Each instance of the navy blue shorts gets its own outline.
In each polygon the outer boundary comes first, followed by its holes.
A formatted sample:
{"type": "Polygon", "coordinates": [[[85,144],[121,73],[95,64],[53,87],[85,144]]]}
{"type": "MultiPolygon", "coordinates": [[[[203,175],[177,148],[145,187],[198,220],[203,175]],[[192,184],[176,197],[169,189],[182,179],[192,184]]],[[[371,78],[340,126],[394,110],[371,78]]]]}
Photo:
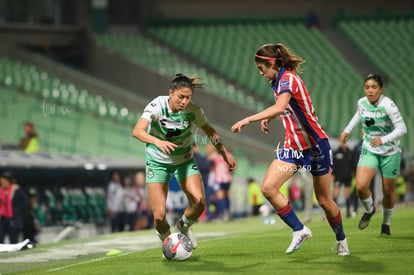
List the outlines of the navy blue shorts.
{"type": "Polygon", "coordinates": [[[224,183],[219,183],[220,188],[219,190],[229,191],[230,187],[231,182],[230,184],[230,182],[226,182],[224,183]]]}
{"type": "Polygon", "coordinates": [[[302,170],[309,171],[312,175],[317,176],[321,176],[326,174],[332,171],[333,164],[332,159],[332,153],[330,145],[328,139],[322,139],[318,144],[311,148],[303,151],[297,151],[293,149],[288,149],[284,148],[278,152],[276,159],[290,163],[295,164],[297,168],[295,171],[302,170]]]}

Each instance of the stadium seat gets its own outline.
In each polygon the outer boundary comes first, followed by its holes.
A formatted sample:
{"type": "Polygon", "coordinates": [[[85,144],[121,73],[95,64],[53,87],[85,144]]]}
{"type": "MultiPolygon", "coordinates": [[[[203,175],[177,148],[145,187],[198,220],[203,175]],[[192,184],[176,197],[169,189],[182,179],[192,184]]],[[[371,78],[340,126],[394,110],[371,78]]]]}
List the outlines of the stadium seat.
{"type": "MultiPolygon", "coordinates": [[[[219,89],[226,86],[222,79],[220,79],[195,65],[185,61],[177,55],[173,53],[167,48],[162,46],[139,34],[96,34],[97,43],[111,51],[115,52],[128,59],[154,69],[163,75],[171,77],[180,72],[188,75],[197,74],[207,85],[207,91],[217,94],[223,95],[229,100],[235,101],[237,103],[240,98],[232,98],[226,97],[226,93],[223,93],[224,89],[219,89]]],[[[221,60],[213,58],[213,60],[217,61],[221,70],[227,70],[231,64],[227,63],[226,60],[221,60]]],[[[182,39],[188,41],[188,37],[194,35],[190,32],[183,35],[176,36],[177,41],[182,39]]],[[[197,48],[201,48],[204,44],[200,44],[197,48]]],[[[246,97],[248,95],[243,91],[241,91],[246,97]]]]}
{"type": "Polygon", "coordinates": [[[76,212],[71,203],[71,199],[70,195],[68,191],[65,187],[61,187],[59,192],[60,198],[61,196],[62,214],[62,222],[65,226],[74,224],[78,219],[76,212]]]}
{"type": "MultiPolygon", "coordinates": [[[[318,29],[308,30],[301,21],[283,22],[272,21],[243,23],[235,21],[227,23],[189,25],[150,27],[149,34],[161,40],[170,46],[182,51],[213,69],[226,76],[253,93],[253,98],[246,96],[238,97],[229,86],[227,96],[233,99],[237,103],[250,106],[253,100],[256,106],[260,100],[271,105],[274,101],[272,92],[267,81],[259,75],[252,56],[259,46],[265,43],[282,42],[289,47],[293,47],[298,55],[302,56],[307,61],[304,65],[304,72],[301,76],[310,88],[315,85],[316,89],[311,89],[311,94],[316,109],[328,133],[337,134],[344,125],[340,125],[335,118],[350,116],[350,113],[339,117],[334,115],[337,98],[341,96],[342,92],[352,91],[359,91],[360,76],[354,71],[350,65],[318,29]],[[349,77],[338,76],[337,71],[350,71],[349,77]],[[276,35],[276,41],[269,41],[268,36],[272,33],[276,35]],[[306,47],[295,47],[295,45],[306,45],[306,47]],[[215,42],[211,44],[213,35],[215,42]],[[343,86],[348,89],[344,91],[343,86]]],[[[343,112],[347,112],[351,108],[347,106],[343,108],[343,112]]],[[[351,104],[347,101],[340,104],[351,104]]]]}
{"type": "Polygon", "coordinates": [[[62,222],[62,211],[61,207],[59,207],[57,203],[56,198],[52,191],[48,189],[45,190],[45,195],[47,199],[47,210],[49,211],[50,219],[49,223],[55,225],[60,225],[62,222]]]}

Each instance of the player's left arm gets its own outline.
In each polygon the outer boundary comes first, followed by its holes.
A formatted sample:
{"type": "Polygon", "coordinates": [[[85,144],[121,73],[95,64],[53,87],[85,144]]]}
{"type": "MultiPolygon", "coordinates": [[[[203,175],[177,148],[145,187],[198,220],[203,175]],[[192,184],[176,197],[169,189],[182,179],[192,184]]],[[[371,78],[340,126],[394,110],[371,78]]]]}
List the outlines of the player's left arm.
{"type": "Polygon", "coordinates": [[[223,157],[226,162],[229,166],[231,171],[235,169],[237,165],[236,161],[232,155],[232,154],[228,152],[221,139],[217,131],[208,123],[205,124],[205,125],[201,127],[208,137],[211,142],[216,148],[218,151],[223,157]]]}
{"type": "Polygon", "coordinates": [[[393,141],[397,139],[407,133],[407,128],[402,116],[397,106],[396,106],[394,102],[390,101],[390,103],[386,108],[386,112],[392,123],[394,127],[394,128],[391,133],[388,134],[382,137],[381,136],[381,141],[383,144],[389,142],[393,141]]]}
{"type": "Polygon", "coordinates": [[[390,102],[388,105],[387,104],[385,109],[387,114],[391,121],[394,127],[392,131],[386,135],[382,137],[378,137],[371,139],[370,143],[374,146],[379,146],[379,145],[394,141],[402,136],[407,133],[407,130],[406,125],[400,112],[398,108],[395,104],[395,103],[390,100],[390,102]]]}

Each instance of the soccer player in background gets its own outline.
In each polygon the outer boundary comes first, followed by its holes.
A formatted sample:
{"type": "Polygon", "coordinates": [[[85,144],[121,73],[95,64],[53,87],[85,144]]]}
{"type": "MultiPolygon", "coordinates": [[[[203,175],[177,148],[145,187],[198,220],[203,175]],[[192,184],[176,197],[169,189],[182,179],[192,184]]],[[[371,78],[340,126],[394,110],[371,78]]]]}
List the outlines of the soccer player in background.
{"type": "Polygon", "coordinates": [[[333,180],[334,184],[333,195],[334,201],[337,203],[338,198],[340,194],[340,190],[342,185],[344,188],[344,192],[346,203],[346,217],[351,217],[351,213],[350,211],[351,205],[351,201],[350,197],[351,193],[351,183],[353,175],[353,152],[345,145],[347,144],[340,143],[339,147],[333,152],[333,180]]]}
{"type": "Polygon", "coordinates": [[[260,186],[256,181],[254,178],[249,177],[246,180],[248,187],[248,200],[251,207],[251,213],[254,217],[260,214],[260,210],[259,212],[260,207],[264,204],[264,199],[260,190],[260,186]]]}
{"type": "Polygon", "coordinates": [[[293,54],[287,47],[280,43],[278,44],[266,44],[259,48],[255,55],[255,61],[261,75],[265,77],[270,83],[275,97],[275,104],[256,114],[247,117],[235,123],[231,129],[236,133],[249,124],[256,121],[261,121],[261,129],[266,135],[269,131],[268,126],[272,119],[280,116],[286,131],[283,149],[278,149],[276,157],[270,165],[261,185],[261,191],[266,198],[273,206],[280,217],[293,231],[293,237],[291,243],[286,251],[287,255],[293,253],[301,247],[305,240],[312,236],[311,230],[299,220],[290,203],[279,190],[286,181],[297,171],[303,169],[311,172],[316,196],[320,205],[324,211],[328,221],[336,236],[337,254],[343,256],[350,254],[342,223],[341,211],[331,197],[331,171],[332,167],[331,150],[327,134],[319,123],[313,107],[310,96],[304,83],[295,72],[300,72],[300,64],[304,62],[302,58],[293,54]]]}
{"type": "Polygon", "coordinates": [[[187,198],[189,203],[182,216],[177,222],[177,229],[191,240],[193,248],[197,248],[197,243],[191,227],[204,211],[205,203],[205,195],[202,181],[199,170],[194,160],[192,149],[192,128],[196,126],[201,127],[232,170],[236,168],[236,161],[227,151],[215,129],[209,124],[203,110],[198,105],[191,101],[194,89],[202,87],[197,77],[189,77],[178,73],[171,83],[168,96],[158,96],[148,104],[133,130],[132,136],[146,144],[146,178],[149,200],[153,212],[155,229],[162,242],[170,233],[170,227],[166,219],[166,201],[168,190],[168,184],[171,174],[174,174],[187,198]]]}
{"type": "MultiPolygon", "coordinates": [[[[230,187],[232,183],[232,172],[224,159],[221,154],[218,153],[212,145],[208,145],[205,147],[210,147],[210,149],[206,148],[209,152],[209,158],[212,159],[213,163],[212,175],[215,188],[215,201],[217,208],[218,215],[217,219],[223,221],[229,221],[231,217],[230,212],[230,202],[229,193],[230,187]]],[[[228,153],[231,155],[231,152],[228,153]]]]}
{"type": "Polygon", "coordinates": [[[359,223],[359,229],[365,229],[369,224],[371,218],[376,211],[369,185],[378,168],[382,174],[383,206],[383,220],[381,230],[381,235],[391,235],[390,226],[393,210],[395,203],[395,192],[396,180],[399,174],[401,162],[401,151],[399,138],[407,132],[406,126],[398,108],[392,100],[383,94],[383,81],[380,75],[374,74],[370,74],[365,78],[364,85],[365,96],[359,99],[357,104],[358,108],[352,119],[346,127],[340,137],[340,142],[344,143],[348,140],[350,132],[358,123],[362,123],[363,130],[364,134],[361,152],[356,173],[356,186],[358,196],[365,210],[363,215],[359,223]]]}

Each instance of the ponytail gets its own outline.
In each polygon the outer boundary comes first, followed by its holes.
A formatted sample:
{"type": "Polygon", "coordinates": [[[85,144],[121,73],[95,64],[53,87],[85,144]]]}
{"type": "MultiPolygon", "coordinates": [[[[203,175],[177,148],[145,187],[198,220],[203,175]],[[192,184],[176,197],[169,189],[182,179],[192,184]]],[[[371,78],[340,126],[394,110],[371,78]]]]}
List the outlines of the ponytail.
{"type": "Polygon", "coordinates": [[[199,81],[201,80],[198,76],[194,75],[190,76],[192,77],[188,77],[182,73],[178,73],[172,81],[170,87],[170,89],[174,91],[174,90],[182,88],[188,88],[192,90],[194,89],[203,88],[204,84],[199,81]]]}
{"type": "Polygon", "coordinates": [[[299,73],[301,72],[300,64],[306,62],[302,58],[292,53],[286,46],[281,43],[276,44],[266,44],[260,47],[257,51],[255,55],[255,63],[262,63],[266,65],[266,66],[270,66],[270,61],[273,60],[275,61],[275,69],[279,69],[284,66],[286,69],[291,71],[295,71],[299,73]]]}

